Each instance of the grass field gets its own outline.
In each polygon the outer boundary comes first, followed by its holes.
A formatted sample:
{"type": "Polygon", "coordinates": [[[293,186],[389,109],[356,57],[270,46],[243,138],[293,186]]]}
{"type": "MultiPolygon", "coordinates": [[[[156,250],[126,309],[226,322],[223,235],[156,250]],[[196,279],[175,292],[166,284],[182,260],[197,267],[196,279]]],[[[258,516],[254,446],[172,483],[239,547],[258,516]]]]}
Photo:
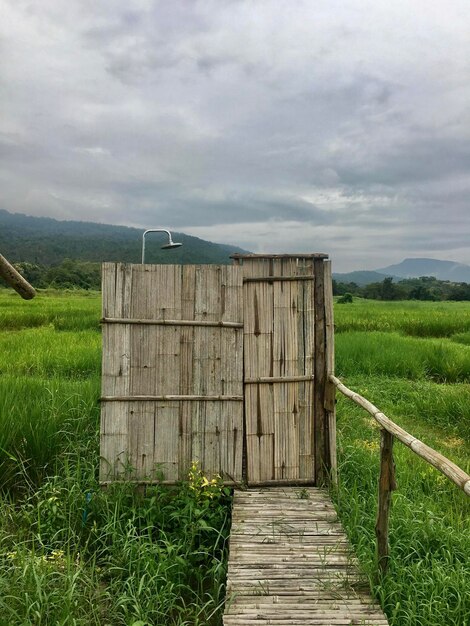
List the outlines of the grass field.
{"type": "MultiPolygon", "coordinates": [[[[2,490],[0,524],[0,625],[193,625],[219,624],[224,593],[226,546],[231,498],[223,486],[206,487],[196,468],[189,483],[175,489],[154,488],[144,498],[125,485],[101,492],[97,486],[100,340],[99,327],[100,295],[82,292],[41,294],[28,303],[9,291],[0,291],[0,480],[2,490]]],[[[366,396],[398,423],[469,471],[470,391],[470,303],[384,303],[358,300],[351,304],[336,306],[337,373],[349,386],[366,396]]],[[[469,625],[470,531],[468,499],[451,483],[397,442],[396,451],[398,490],[394,495],[391,522],[392,563],[386,578],[372,582],[393,626],[465,626],[469,625]]],[[[379,431],[369,416],[346,399],[338,398],[338,451],[341,483],[334,495],[342,519],[357,550],[364,570],[375,578],[374,530],[378,468],[379,431]]]]}
{"type": "MultiPolygon", "coordinates": [[[[371,417],[343,396],[338,398],[338,448],[340,483],[336,498],[341,518],[393,626],[465,626],[470,624],[470,509],[468,497],[443,476],[399,443],[394,444],[398,488],[393,497],[390,537],[392,559],[387,577],[375,581],[374,532],[380,439],[377,425],[371,417]]],[[[353,389],[369,399],[398,424],[470,472],[470,346],[468,342],[470,322],[470,305],[461,303],[377,302],[356,300],[353,304],[335,305],[337,375],[353,389]]]]}

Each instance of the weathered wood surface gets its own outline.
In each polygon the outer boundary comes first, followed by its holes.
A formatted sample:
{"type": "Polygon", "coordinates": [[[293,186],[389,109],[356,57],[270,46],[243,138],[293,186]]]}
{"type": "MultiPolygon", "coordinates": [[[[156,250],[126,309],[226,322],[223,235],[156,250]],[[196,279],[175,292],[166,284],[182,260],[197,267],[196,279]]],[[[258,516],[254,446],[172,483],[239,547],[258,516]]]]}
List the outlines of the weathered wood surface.
{"type": "Polygon", "coordinates": [[[415,454],[423,459],[433,466],[453,482],[470,497],[470,476],[463,470],[443,455],[431,448],[396,424],[391,420],[369,401],[359,394],[346,387],[339,379],[330,374],[330,380],[342,394],[349,398],[368,412],[377,422],[381,427],[411,449],[415,454]]]}
{"type": "Polygon", "coordinates": [[[329,452],[329,464],[330,478],[333,484],[337,484],[338,477],[337,462],[336,423],[336,388],[330,379],[330,375],[334,375],[335,359],[334,326],[333,297],[332,268],[331,260],[324,261],[325,326],[326,342],[325,346],[326,362],[326,372],[324,406],[326,413],[324,416],[327,421],[328,426],[327,430],[329,439],[328,454],[329,452]]]}
{"type": "Polygon", "coordinates": [[[375,529],[377,541],[377,552],[379,568],[383,574],[388,569],[389,558],[389,543],[388,536],[392,491],[396,489],[395,472],[395,468],[393,456],[393,448],[394,438],[390,433],[383,429],[381,431],[381,443],[380,474],[378,488],[378,506],[376,524],[375,529]]]}
{"type": "Polygon", "coordinates": [[[174,481],[185,478],[192,461],[198,460],[207,475],[220,474],[230,480],[240,481],[242,477],[243,415],[243,337],[242,276],[239,268],[231,266],[132,265],[105,263],[103,267],[103,318],[111,322],[103,325],[102,407],[101,422],[101,458],[100,477],[103,482],[126,478],[141,482],[159,478],[174,481]]]}
{"type": "Polygon", "coordinates": [[[250,624],[288,626],[349,626],[353,624],[387,626],[388,622],[380,608],[371,596],[367,582],[359,571],[347,538],[337,518],[335,510],[327,493],[317,488],[307,487],[283,487],[259,490],[237,491],[234,498],[224,626],[240,626],[250,624]]]}
{"type": "Polygon", "coordinates": [[[7,259],[0,254],[0,277],[4,280],[24,299],[28,300],[34,298],[36,294],[35,290],[29,283],[7,260],[7,259]]]}
{"type": "Polygon", "coordinates": [[[315,256],[243,255],[236,258],[243,272],[245,412],[247,463],[247,480],[251,484],[275,480],[293,481],[303,479],[315,480],[314,471],[313,400],[315,383],[314,376],[314,262],[315,256]]]}

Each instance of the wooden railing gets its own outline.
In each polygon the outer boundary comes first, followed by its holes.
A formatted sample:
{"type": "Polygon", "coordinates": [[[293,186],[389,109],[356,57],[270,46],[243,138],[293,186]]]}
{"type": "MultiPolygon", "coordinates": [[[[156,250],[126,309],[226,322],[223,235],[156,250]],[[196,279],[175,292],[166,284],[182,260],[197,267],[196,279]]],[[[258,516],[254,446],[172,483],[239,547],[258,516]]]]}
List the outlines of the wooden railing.
{"type": "Polygon", "coordinates": [[[0,254],[0,277],[4,279],[8,284],[20,294],[23,299],[32,299],[36,294],[35,290],[7,260],[0,254]]]}
{"type": "Polygon", "coordinates": [[[375,530],[377,541],[378,562],[380,570],[385,573],[389,560],[389,544],[388,539],[389,517],[392,491],[396,490],[395,473],[395,467],[393,457],[393,444],[395,438],[412,450],[415,454],[430,464],[458,486],[466,495],[470,497],[470,476],[458,466],[441,454],[428,446],[393,422],[374,405],[362,396],[348,388],[335,375],[329,374],[329,380],[336,388],[340,392],[368,412],[381,427],[380,464],[380,471],[378,495],[378,510],[375,530]]]}

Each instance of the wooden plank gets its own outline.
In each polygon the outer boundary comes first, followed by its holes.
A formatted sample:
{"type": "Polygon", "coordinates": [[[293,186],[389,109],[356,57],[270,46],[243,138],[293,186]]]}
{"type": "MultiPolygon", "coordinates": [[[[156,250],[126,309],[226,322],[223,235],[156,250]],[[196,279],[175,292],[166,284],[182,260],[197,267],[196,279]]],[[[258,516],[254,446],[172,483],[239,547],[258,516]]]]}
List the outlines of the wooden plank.
{"type": "Polygon", "coordinates": [[[314,370],[315,379],[314,402],[315,471],[316,483],[322,486],[327,480],[330,468],[329,447],[328,420],[324,406],[325,398],[325,388],[327,375],[326,368],[326,358],[325,347],[326,343],[325,326],[325,304],[324,281],[324,261],[317,258],[314,262],[315,271],[314,302],[315,333],[314,344],[315,363],[314,370]]]}
{"type": "Polygon", "coordinates": [[[336,424],[336,388],[330,379],[330,375],[334,375],[334,357],[335,353],[334,342],[334,324],[333,301],[333,289],[331,261],[327,260],[324,262],[325,280],[324,278],[325,305],[325,321],[326,343],[325,347],[327,378],[325,384],[325,400],[324,407],[327,413],[327,418],[328,422],[330,477],[332,483],[336,485],[338,481],[337,461],[336,424]]]}
{"type": "Polygon", "coordinates": [[[327,493],[317,488],[282,487],[235,492],[230,540],[230,552],[227,579],[227,595],[223,620],[224,626],[250,624],[305,625],[315,624],[319,626],[366,624],[387,626],[387,621],[382,611],[371,595],[366,578],[360,573],[350,545],[327,493]],[[281,523],[278,517],[281,509],[283,516],[281,523]]]}

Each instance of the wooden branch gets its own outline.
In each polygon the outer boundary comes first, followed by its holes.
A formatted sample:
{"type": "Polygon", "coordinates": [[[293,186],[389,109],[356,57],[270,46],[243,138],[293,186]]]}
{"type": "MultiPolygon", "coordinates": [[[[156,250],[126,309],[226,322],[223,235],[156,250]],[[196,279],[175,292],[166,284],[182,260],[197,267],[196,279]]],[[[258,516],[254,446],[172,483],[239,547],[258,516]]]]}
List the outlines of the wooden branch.
{"type": "Polygon", "coordinates": [[[243,328],[243,323],[237,322],[212,321],[204,320],[159,320],[147,319],[125,318],[117,318],[103,317],[100,323],[107,324],[126,324],[147,325],[180,326],[191,326],[212,327],[243,328]]]}
{"type": "Polygon", "coordinates": [[[470,476],[458,466],[441,454],[425,444],[403,429],[396,424],[385,415],[374,405],[359,394],[354,392],[348,388],[337,378],[333,375],[329,375],[329,379],[341,393],[352,400],[364,409],[378,422],[381,427],[394,436],[405,445],[411,449],[415,454],[430,464],[452,481],[465,492],[467,496],[470,496],[470,476]]]}
{"type": "Polygon", "coordinates": [[[384,429],[381,429],[381,444],[380,475],[378,489],[378,509],[375,530],[377,541],[377,551],[379,568],[384,575],[386,571],[389,563],[389,544],[388,537],[391,502],[392,491],[396,489],[395,474],[395,468],[393,456],[393,448],[394,436],[384,429]]]}
{"type": "Polygon", "coordinates": [[[243,283],[268,282],[266,283],[278,282],[301,281],[314,281],[314,275],[299,275],[297,276],[271,276],[249,277],[243,279],[243,283]]]}
{"type": "Polygon", "coordinates": [[[6,259],[0,254],[0,277],[4,279],[23,299],[29,300],[35,297],[36,291],[6,259]]]}
{"type": "Polygon", "coordinates": [[[305,376],[296,376],[274,377],[263,377],[243,379],[245,384],[268,384],[279,383],[300,382],[304,381],[307,382],[315,380],[313,375],[307,375],[305,376]]]}
{"type": "Polygon", "coordinates": [[[253,253],[245,254],[236,253],[230,256],[230,258],[235,260],[244,259],[297,259],[301,258],[312,259],[327,259],[329,255],[325,253],[289,254],[251,254],[253,253]]]}
{"type": "Polygon", "coordinates": [[[162,401],[238,401],[243,402],[244,398],[243,396],[229,395],[136,395],[134,396],[104,396],[100,398],[100,402],[139,402],[162,401]]]}

